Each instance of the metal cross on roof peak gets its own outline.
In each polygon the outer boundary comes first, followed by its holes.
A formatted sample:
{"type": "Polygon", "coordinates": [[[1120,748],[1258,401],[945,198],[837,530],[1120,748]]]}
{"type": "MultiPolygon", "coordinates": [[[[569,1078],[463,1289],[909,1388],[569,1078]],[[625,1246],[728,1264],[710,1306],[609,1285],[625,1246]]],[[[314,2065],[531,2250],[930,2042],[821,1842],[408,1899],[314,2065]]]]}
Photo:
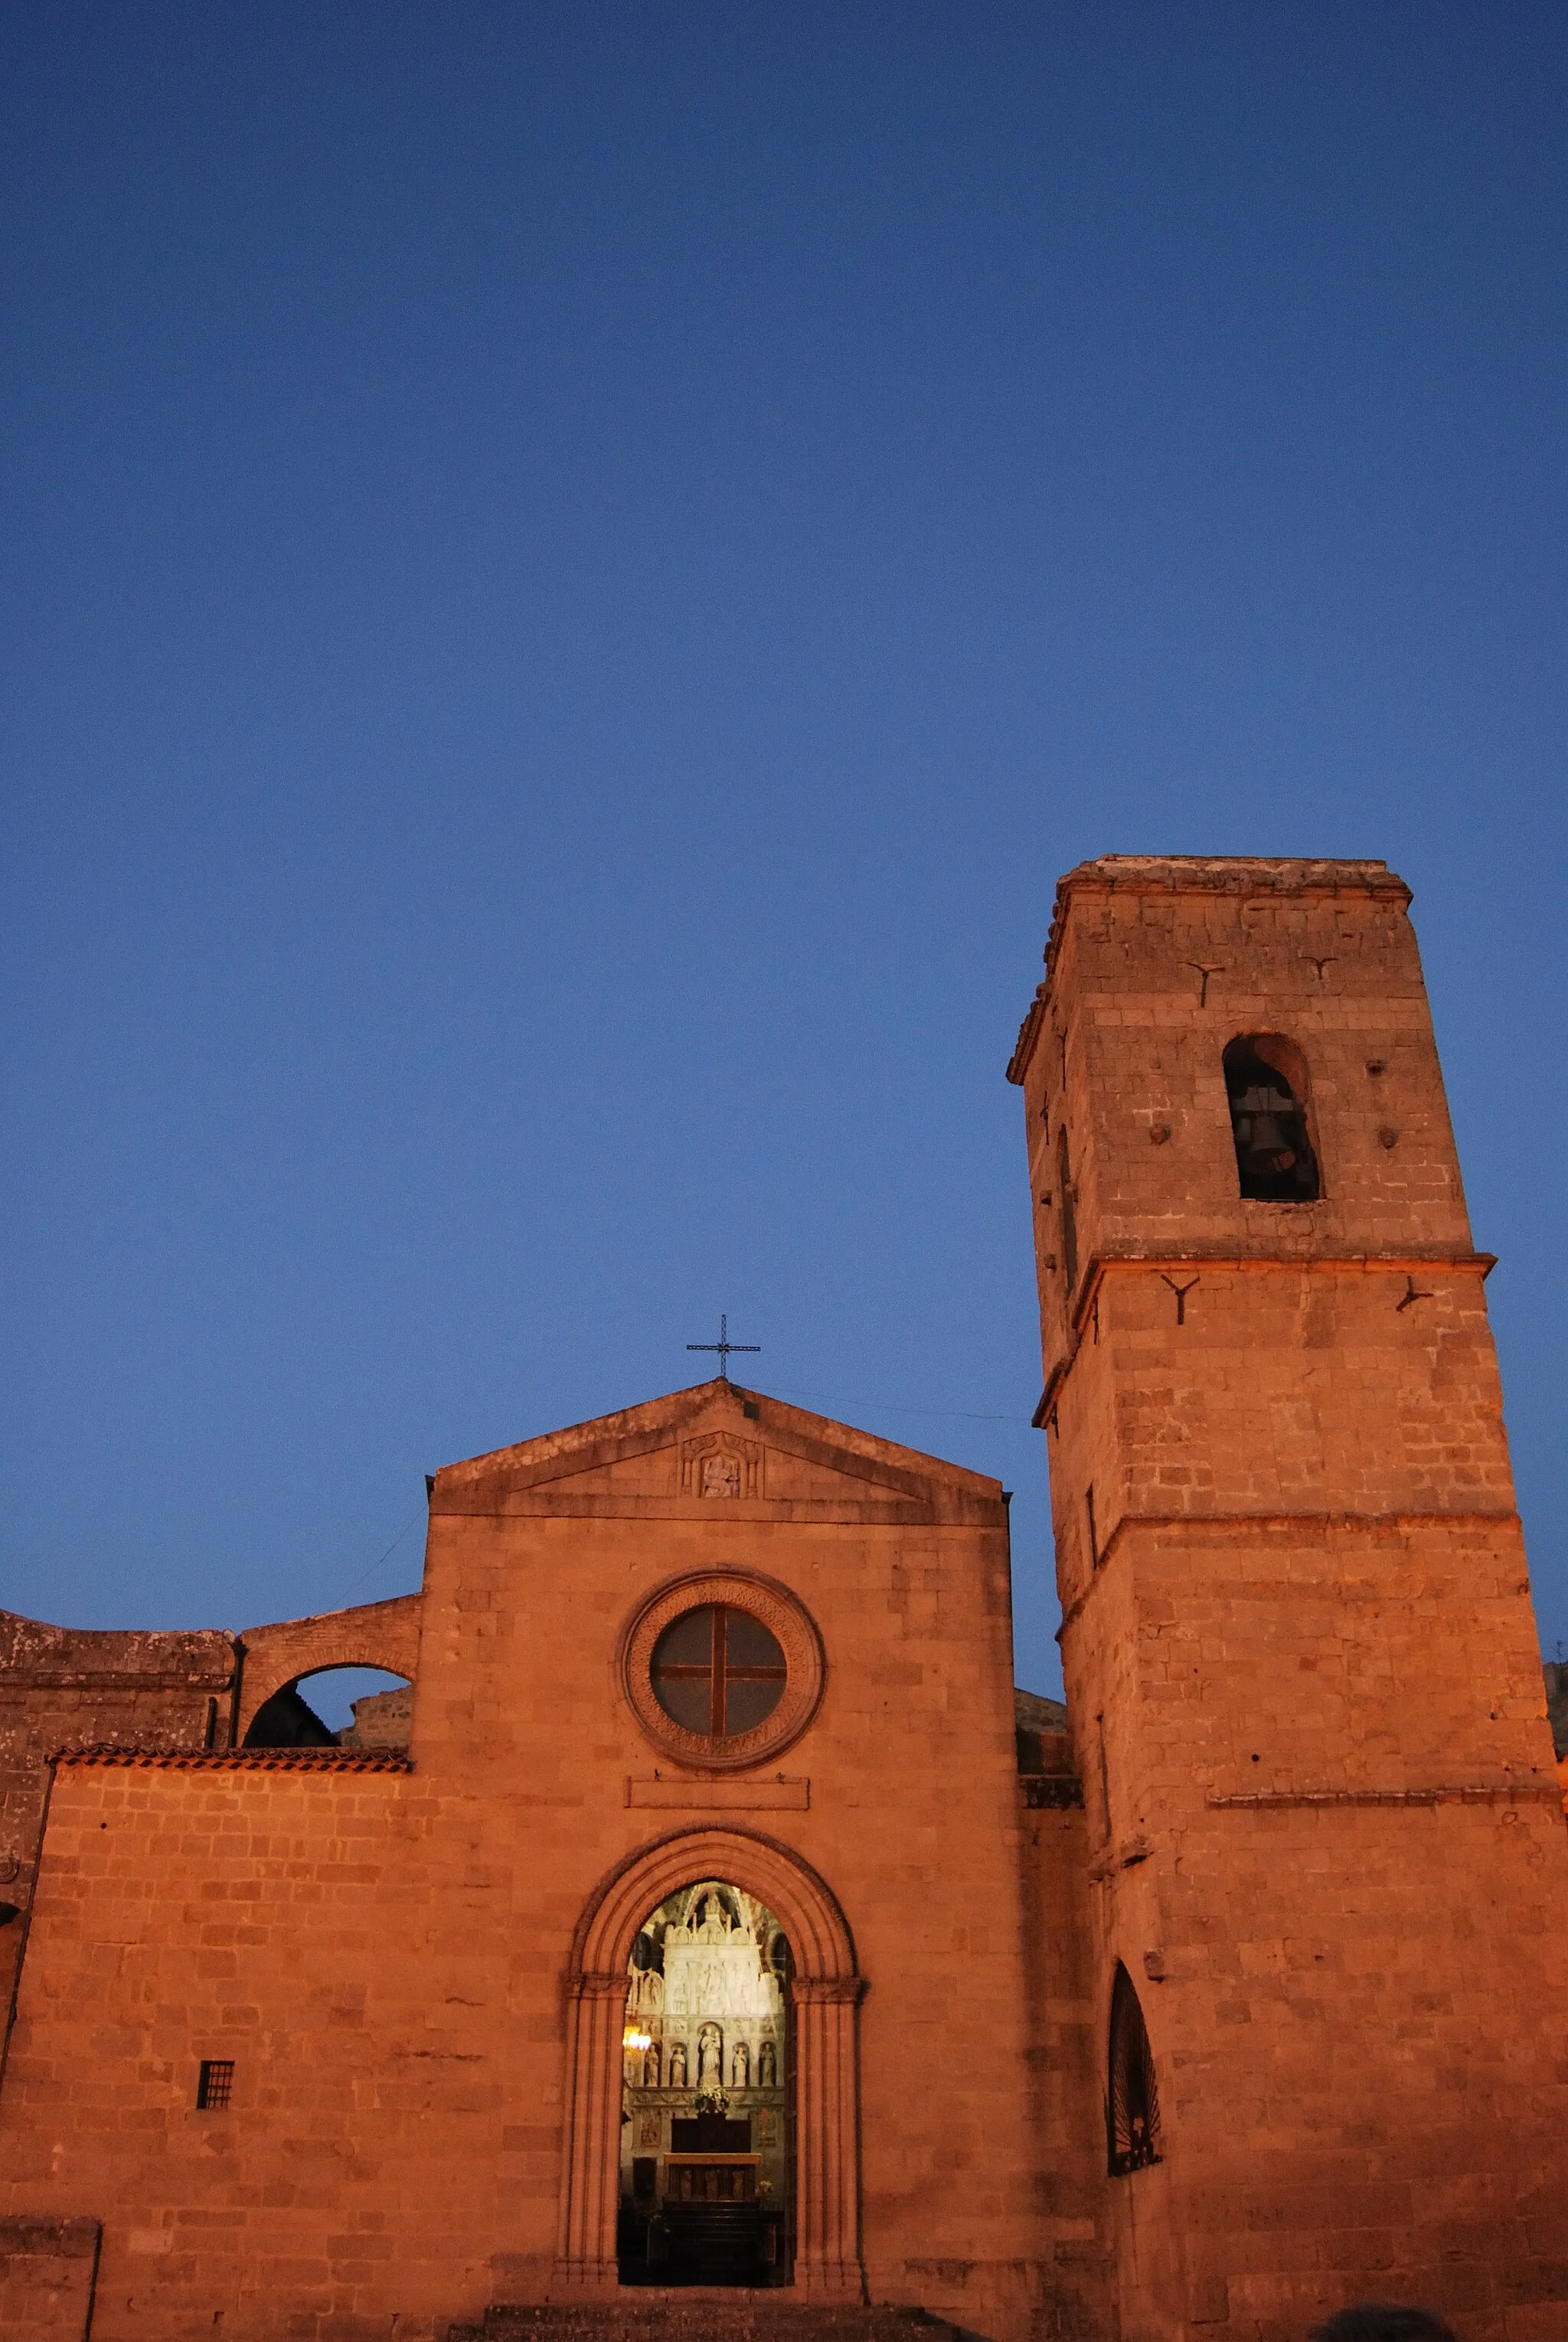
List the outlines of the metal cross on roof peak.
{"type": "Polygon", "coordinates": [[[689,1351],[715,1351],[720,1355],[722,1378],[727,1380],[727,1360],[730,1354],[737,1352],[760,1353],[761,1346],[732,1343],[727,1337],[727,1314],[722,1314],[720,1338],[715,1344],[689,1344],[685,1346],[689,1351]]]}

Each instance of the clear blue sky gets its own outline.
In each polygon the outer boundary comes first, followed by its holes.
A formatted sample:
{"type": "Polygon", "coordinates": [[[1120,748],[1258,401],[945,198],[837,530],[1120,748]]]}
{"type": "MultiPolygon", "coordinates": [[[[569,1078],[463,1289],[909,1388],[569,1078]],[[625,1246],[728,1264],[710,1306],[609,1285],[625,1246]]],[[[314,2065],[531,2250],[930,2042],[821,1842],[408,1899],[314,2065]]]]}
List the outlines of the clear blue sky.
{"type": "Polygon", "coordinates": [[[1503,1256],[1490,1286],[1544,1640],[1568,1639],[1563,1244],[1566,11],[1554,5],[309,5],[32,0],[0,10],[4,568],[4,1603],[75,1624],[248,1624],[414,1586],[427,1468],[693,1381],[723,1308],[758,1385],[1003,1476],[1015,1499],[1020,1679],[1058,1681],[1020,1106],[1002,1070],[1038,971],[1056,873],[1099,850],[1383,856],[1411,881],[1479,1243],[1503,1256]]]}

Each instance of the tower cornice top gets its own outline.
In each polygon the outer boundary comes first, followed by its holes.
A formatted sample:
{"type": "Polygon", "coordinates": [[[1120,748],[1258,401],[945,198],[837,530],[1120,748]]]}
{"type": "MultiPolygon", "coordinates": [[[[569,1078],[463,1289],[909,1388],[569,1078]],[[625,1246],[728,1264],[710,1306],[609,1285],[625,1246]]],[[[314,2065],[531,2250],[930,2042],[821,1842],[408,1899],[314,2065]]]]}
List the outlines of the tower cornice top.
{"type": "Polygon", "coordinates": [[[1381,859],[1242,856],[1104,855],[1077,865],[1059,879],[1044,958],[1047,974],[1024,1022],[1008,1071],[1009,1081],[1022,1082],[1043,1016],[1074,898],[1080,896],[1223,895],[1236,898],[1368,896],[1405,908],[1413,898],[1411,887],[1381,859]]]}
{"type": "Polygon", "coordinates": [[[1293,857],[1105,855],[1077,865],[1058,881],[1053,934],[1071,896],[1076,892],[1110,890],[1140,893],[1221,893],[1233,896],[1371,893],[1409,903],[1412,889],[1382,860],[1293,857]]]}

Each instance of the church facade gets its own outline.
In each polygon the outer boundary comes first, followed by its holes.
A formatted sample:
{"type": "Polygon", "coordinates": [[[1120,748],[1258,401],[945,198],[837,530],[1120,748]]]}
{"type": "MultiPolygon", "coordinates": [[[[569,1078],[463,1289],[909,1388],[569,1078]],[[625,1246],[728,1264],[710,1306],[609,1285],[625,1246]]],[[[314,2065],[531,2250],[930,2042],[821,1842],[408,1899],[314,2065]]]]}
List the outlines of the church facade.
{"type": "Polygon", "coordinates": [[[718,1379],[437,1472],[419,1595],[242,1634],[96,1635],[3,1620],[0,1759],[10,2011],[0,2093],[0,2327],[42,2342],[431,2338],[498,2307],[711,2300],[916,2307],[1001,2342],[1296,2342],[1328,2309],[1371,2296],[1430,2303],[1470,2342],[1546,2342],[1568,2330],[1568,1847],[1490,1336],[1403,886],[1380,864],[1103,858],[1063,880],[1041,985],[1009,1067],[1025,1108],[1067,1706],[1014,1691],[1006,1493],[994,1481],[718,1379]],[[331,1665],[385,1666],[412,1685],[328,1735],[295,1687],[331,1665]]]}

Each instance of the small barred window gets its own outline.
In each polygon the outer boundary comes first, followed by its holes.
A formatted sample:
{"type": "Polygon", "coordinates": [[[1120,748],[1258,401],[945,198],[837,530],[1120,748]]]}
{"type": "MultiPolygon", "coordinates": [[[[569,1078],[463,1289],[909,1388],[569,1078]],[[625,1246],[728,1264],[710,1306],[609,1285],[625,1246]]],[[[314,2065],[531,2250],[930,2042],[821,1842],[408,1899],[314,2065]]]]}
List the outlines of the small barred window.
{"type": "Polygon", "coordinates": [[[200,2066],[196,2105],[199,2110],[221,2110],[228,2107],[231,2101],[235,2067],[234,2060],[205,2060],[200,2066]]]}

